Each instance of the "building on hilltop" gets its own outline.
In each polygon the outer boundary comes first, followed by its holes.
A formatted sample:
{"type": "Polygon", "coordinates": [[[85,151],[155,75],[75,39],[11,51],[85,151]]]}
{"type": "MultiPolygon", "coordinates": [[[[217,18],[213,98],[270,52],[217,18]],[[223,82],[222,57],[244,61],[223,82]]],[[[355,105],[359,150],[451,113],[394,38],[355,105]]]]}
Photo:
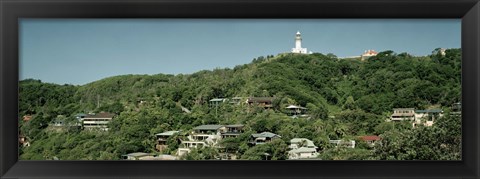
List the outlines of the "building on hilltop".
{"type": "Polygon", "coordinates": [[[369,58],[373,56],[375,56],[379,53],[374,50],[367,50],[361,55],[361,59],[362,61],[369,58]]]}
{"type": "Polygon", "coordinates": [[[297,31],[295,39],[295,48],[292,48],[292,53],[307,54],[307,48],[302,48],[301,43],[302,42],[301,33],[298,31],[297,31]]]}

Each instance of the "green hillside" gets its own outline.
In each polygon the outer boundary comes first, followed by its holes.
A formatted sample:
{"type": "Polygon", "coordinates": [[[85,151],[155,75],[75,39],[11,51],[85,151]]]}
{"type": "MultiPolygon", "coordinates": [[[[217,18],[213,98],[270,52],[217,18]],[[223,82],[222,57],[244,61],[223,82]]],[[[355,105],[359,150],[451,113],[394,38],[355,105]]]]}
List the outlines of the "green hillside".
{"type": "MultiPolygon", "coordinates": [[[[286,159],[286,147],[290,139],[299,137],[311,139],[320,149],[321,159],[354,159],[429,160],[460,159],[460,118],[448,115],[451,105],[461,100],[461,49],[447,49],[446,55],[434,54],[429,56],[415,57],[405,53],[397,54],[391,51],[385,51],[364,61],[353,59],[339,59],[332,55],[315,54],[281,54],[276,56],[258,57],[248,64],[225,69],[205,70],[191,74],[169,75],[125,75],[110,77],[79,86],[51,84],[32,79],[20,81],[19,116],[21,132],[30,141],[31,146],[21,148],[21,160],[42,160],[56,158],[63,160],[117,160],[124,154],[134,152],[155,152],[155,134],[171,130],[180,130],[187,132],[196,126],[204,124],[245,124],[245,133],[238,138],[222,141],[222,146],[232,146],[241,159],[262,159],[265,152],[272,154],[271,159],[286,159]],[[75,121],[75,114],[101,111],[116,113],[115,117],[110,124],[108,132],[83,131],[76,128],[58,131],[49,130],[48,126],[61,114],[68,121],[75,121]],[[439,119],[434,126],[412,128],[410,123],[386,122],[394,108],[413,108],[418,109],[441,108],[448,114],[439,119]],[[383,138],[381,146],[370,147],[358,141],[359,145],[354,149],[337,148],[328,143],[329,139],[356,139],[362,135],[378,135],[383,138]],[[282,139],[262,146],[247,146],[250,134],[268,131],[281,135],[282,139]],[[273,108],[268,110],[244,104],[247,97],[274,97],[273,108]],[[308,117],[291,118],[285,109],[289,104],[308,108],[308,117]],[[241,105],[235,105],[225,102],[216,107],[209,106],[209,100],[216,98],[228,98],[243,97],[241,105]],[[33,119],[27,122],[22,120],[23,115],[32,115],[33,119]],[[420,151],[417,146],[426,146],[420,151]],[[192,112],[182,111],[182,107],[192,112]]],[[[191,152],[185,159],[213,159],[218,153],[217,149],[206,148],[191,152]]],[[[174,154],[178,146],[173,139],[165,153],[174,154]]]]}

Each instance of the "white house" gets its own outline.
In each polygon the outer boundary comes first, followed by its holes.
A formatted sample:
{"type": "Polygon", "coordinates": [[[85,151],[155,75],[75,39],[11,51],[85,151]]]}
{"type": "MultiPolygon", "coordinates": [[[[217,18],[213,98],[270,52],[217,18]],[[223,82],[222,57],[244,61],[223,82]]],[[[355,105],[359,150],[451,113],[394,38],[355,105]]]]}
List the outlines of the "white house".
{"type": "Polygon", "coordinates": [[[92,114],[90,114],[84,117],[82,121],[83,127],[84,129],[89,130],[96,129],[106,131],[108,131],[108,125],[114,116],[114,114],[103,112],[102,113],[92,114]]]}
{"type": "Polygon", "coordinates": [[[313,158],[317,158],[318,154],[319,154],[316,150],[315,148],[301,147],[300,148],[294,149],[288,152],[288,158],[291,159],[304,159],[313,158]]]}
{"type": "Polygon", "coordinates": [[[317,148],[311,140],[304,138],[294,138],[290,140],[290,144],[289,148],[291,149],[288,153],[288,158],[291,159],[299,159],[316,158],[318,155],[317,148]]]}
{"type": "Polygon", "coordinates": [[[443,111],[440,109],[429,109],[425,110],[415,110],[415,120],[412,124],[414,128],[417,124],[422,124],[422,122],[424,126],[432,126],[435,120],[441,117],[443,117],[443,111]]]}

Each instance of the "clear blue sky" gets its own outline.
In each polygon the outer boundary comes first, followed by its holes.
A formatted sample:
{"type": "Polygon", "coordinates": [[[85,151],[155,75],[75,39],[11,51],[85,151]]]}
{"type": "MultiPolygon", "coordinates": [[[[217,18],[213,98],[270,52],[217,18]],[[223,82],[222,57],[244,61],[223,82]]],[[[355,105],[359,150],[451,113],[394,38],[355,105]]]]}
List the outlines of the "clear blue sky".
{"type": "Polygon", "coordinates": [[[377,51],[392,50],[398,53],[405,52],[415,55],[429,55],[434,48],[461,48],[461,19],[430,20],[370,19],[366,20],[340,19],[302,19],[268,19],[261,20],[249,19],[204,19],[200,20],[188,19],[20,19],[20,79],[33,78],[52,83],[81,85],[107,77],[128,74],[189,74],[201,70],[211,70],[217,68],[232,68],[238,65],[249,63],[256,57],[288,52],[294,47],[294,36],[298,29],[302,34],[302,46],[313,52],[332,53],[340,57],[360,55],[364,50],[373,49],[377,51]]]}

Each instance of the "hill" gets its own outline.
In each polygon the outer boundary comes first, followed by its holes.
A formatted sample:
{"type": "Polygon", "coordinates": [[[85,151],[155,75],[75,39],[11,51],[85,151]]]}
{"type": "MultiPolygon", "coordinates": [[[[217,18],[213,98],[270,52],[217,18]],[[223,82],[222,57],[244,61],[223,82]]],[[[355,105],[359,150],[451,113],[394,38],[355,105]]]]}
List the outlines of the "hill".
{"type": "MultiPolygon", "coordinates": [[[[447,49],[446,55],[434,54],[429,56],[415,57],[405,53],[397,54],[391,51],[385,51],[364,61],[353,59],[339,59],[334,56],[316,53],[308,55],[300,54],[281,54],[276,56],[258,57],[248,64],[236,66],[232,69],[218,69],[201,71],[191,74],[169,75],[164,74],[150,75],[126,75],[110,77],[79,86],[44,83],[38,80],[20,80],[19,111],[20,117],[24,115],[33,115],[33,120],[26,122],[20,120],[21,132],[31,140],[31,146],[22,148],[21,159],[50,159],[55,156],[61,159],[118,159],[122,154],[139,151],[154,152],[155,138],[154,134],[169,130],[178,130],[187,131],[198,125],[205,124],[244,124],[248,134],[255,132],[269,131],[282,135],[282,141],[277,145],[283,145],[294,137],[302,137],[312,139],[316,144],[329,151],[328,139],[346,139],[361,135],[382,135],[393,129],[390,124],[384,122],[392,112],[392,108],[407,108],[426,109],[435,106],[447,110],[454,103],[461,100],[461,49],[447,49]],[[109,132],[99,133],[71,130],[62,133],[48,132],[47,127],[58,115],[63,115],[74,121],[74,114],[105,111],[117,114],[109,132]],[[261,108],[252,108],[247,105],[231,105],[224,103],[217,107],[209,107],[209,100],[216,98],[231,98],[234,97],[274,97],[272,111],[261,108]],[[292,118],[285,113],[287,105],[298,105],[308,108],[309,118],[292,118]],[[182,112],[182,107],[189,109],[191,113],[182,112]]],[[[238,152],[242,154],[255,155],[256,148],[243,145],[241,141],[237,141],[239,145],[238,152]]],[[[370,156],[372,150],[365,150],[353,158],[360,156],[370,156]]],[[[325,152],[324,159],[332,156],[331,152],[325,152]]],[[[279,154],[276,159],[286,158],[279,154]]],[[[275,150],[273,147],[260,150],[275,150]]],[[[175,152],[173,146],[170,152],[175,152]]]]}

